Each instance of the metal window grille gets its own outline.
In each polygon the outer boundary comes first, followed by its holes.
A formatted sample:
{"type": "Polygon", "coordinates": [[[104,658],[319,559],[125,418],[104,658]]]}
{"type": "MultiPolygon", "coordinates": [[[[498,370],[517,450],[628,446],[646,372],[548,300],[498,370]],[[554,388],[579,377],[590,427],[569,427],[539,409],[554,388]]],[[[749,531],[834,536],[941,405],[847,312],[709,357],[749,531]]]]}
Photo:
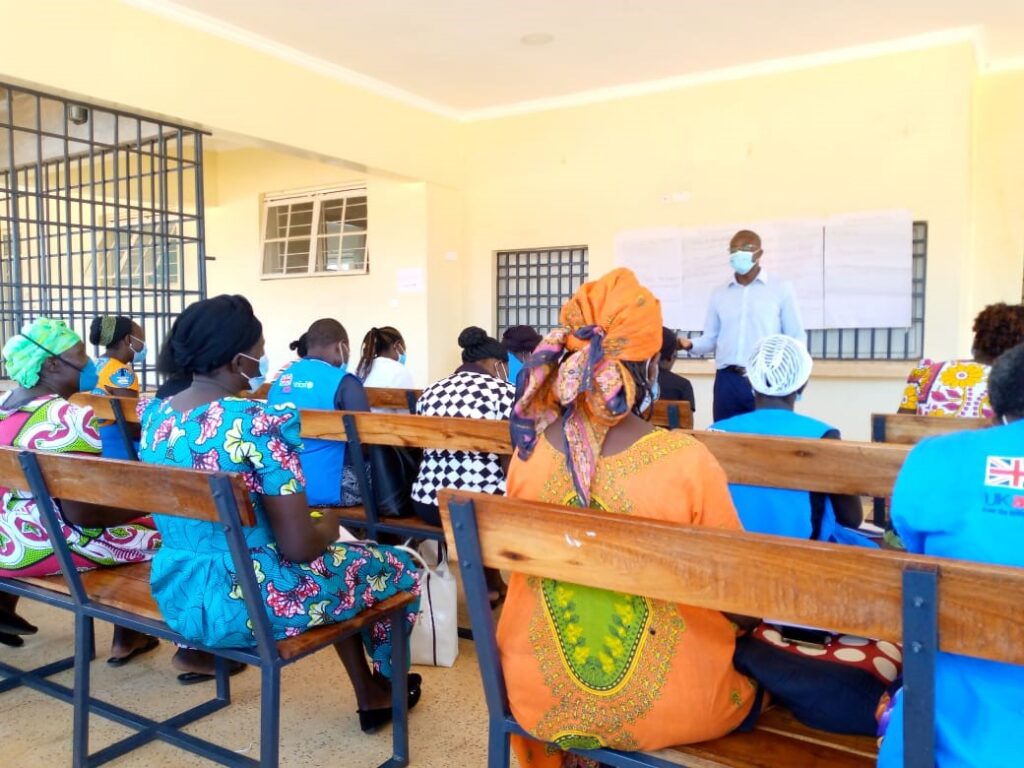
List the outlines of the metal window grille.
{"type": "MultiPolygon", "coordinates": [[[[919,221],[913,223],[912,266],[912,305],[911,326],[907,328],[820,329],[807,331],[808,348],[815,359],[833,360],[848,359],[873,360],[918,360],[923,354],[928,227],[927,222],[919,221]]],[[[688,331],[687,336],[692,338],[701,336],[701,331],[688,331]]]]}
{"type": "Polygon", "coordinates": [[[262,274],[264,278],[318,274],[366,274],[368,270],[367,236],[368,232],[368,211],[366,189],[320,191],[313,193],[267,197],[264,207],[263,251],[262,274]]]}
{"type": "MultiPolygon", "coordinates": [[[[0,84],[0,345],[19,331],[23,324],[43,315],[65,320],[86,340],[90,323],[96,315],[117,314],[129,316],[144,328],[150,348],[160,348],[174,318],[189,304],[206,296],[202,147],[202,132],[159,120],[0,84]]],[[[155,360],[135,366],[145,387],[153,383],[155,360]]]]}
{"type": "Polygon", "coordinates": [[[588,250],[586,246],[569,247],[497,252],[497,331],[499,338],[508,327],[522,324],[531,325],[543,334],[558,325],[559,313],[563,305],[588,278],[588,250]]]}

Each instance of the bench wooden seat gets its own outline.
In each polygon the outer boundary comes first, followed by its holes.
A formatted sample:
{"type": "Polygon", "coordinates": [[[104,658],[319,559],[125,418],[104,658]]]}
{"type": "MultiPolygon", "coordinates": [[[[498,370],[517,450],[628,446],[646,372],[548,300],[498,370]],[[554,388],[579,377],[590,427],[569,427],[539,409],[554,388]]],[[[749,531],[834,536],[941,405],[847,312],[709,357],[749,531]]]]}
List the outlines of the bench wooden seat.
{"type": "Polygon", "coordinates": [[[655,751],[650,754],[671,763],[692,768],[837,768],[874,768],[877,760],[877,743],[874,737],[833,734],[809,728],[798,721],[785,709],[775,707],[763,713],[753,731],[746,733],[737,733],[707,742],[655,751]]]}
{"type": "MultiPolygon", "coordinates": [[[[787,623],[828,627],[838,632],[899,642],[915,651],[904,660],[905,740],[915,746],[905,765],[934,765],[934,677],[937,652],[942,651],[1015,664],[1024,663],[1024,569],[653,521],[640,518],[464,492],[441,491],[441,514],[450,547],[456,552],[470,613],[490,716],[489,768],[508,768],[508,734],[521,732],[509,708],[483,569],[488,567],[649,597],[675,603],[752,616],[770,616],[787,623]]],[[[785,712],[767,711],[751,733],[729,735],[713,741],[630,755],[628,764],[618,753],[596,750],[587,755],[613,765],[685,766],[704,768],[866,768],[874,764],[874,739],[822,733],[801,725],[785,712]]]]}
{"type": "MultiPolygon", "coordinates": [[[[90,599],[101,605],[121,610],[156,621],[163,621],[163,617],[150,589],[150,562],[92,570],[82,573],[82,584],[90,599]]],[[[312,648],[320,648],[338,641],[368,626],[383,620],[393,611],[408,605],[415,599],[411,593],[400,593],[364,611],[349,621],[326,625],[277,642],[277,650],[283,660],[290,660],[303,656],[312,648]]],[[[70,590],[63,576],[25,577],[22,581],[65,595],[70,595],[70,590]]]]}

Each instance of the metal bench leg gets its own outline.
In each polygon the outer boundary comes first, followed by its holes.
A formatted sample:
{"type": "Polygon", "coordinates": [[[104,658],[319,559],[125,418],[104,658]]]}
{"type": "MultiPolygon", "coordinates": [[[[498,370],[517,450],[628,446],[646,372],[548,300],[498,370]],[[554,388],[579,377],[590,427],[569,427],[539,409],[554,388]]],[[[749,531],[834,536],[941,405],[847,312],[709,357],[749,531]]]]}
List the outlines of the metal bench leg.
{"type": "Polygon", "coordinates": [[[405,608],[392,611],[389,620],[390,632],[392,645],[391,654],[392,676],[391,680],[392,694],[392,757],[379,768],[402,768],[409,765],[408,688],[407,684],[408,668],[409,638],[405,623],[405,608]]]}
{"type": "Polygon", "coordinates": [[[72,764],[73,768],[86,768],[88,764],[88,736],[90,701],[90,662],[94,652],[94,622],[92,618],[76,612],[75,619],[75,656],[74,687],[72,700],[73,706],[73,725],[72,764]]]}
{"type": "Polygon", "coordinates": [[[280,708],[280,694],[281,672],[280,667],[272,663],[267,663],[261,670],[261,726],[260,749],[260,768],[278,768],[279,762],[280,708]]]}
{"type": "Polygon", "coordinates": [[[490,720],[488,744],[488,768],[510,768],[510,734],[506,729],[502,719],[492,717],[490,720]]]}

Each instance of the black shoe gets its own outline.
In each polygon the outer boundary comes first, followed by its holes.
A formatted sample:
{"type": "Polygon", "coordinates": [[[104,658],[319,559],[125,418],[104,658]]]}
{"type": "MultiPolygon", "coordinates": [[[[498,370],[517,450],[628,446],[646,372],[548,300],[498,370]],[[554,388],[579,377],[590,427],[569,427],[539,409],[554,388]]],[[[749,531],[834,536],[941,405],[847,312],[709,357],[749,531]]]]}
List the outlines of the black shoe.
{"type": "MultiPolygon", "coordinates": [[[[365,733],[370,734],[374,733],[382,727],[392,721],[393,711],[391,706],[366,710],[357,710],[359,717],[361,730],[365,733]]],[[[422,688],[422,676],[412,672],[407,678],[408,696],[408,711],[412,710],[421,698],[422,688]]],[[[383,680],[387,679],[375,672],[374,677],[383,680]]]]}
{"type": "Polygon", "coordinates": [[[24,645],[24,641],[21,636],[12,634],[5,632],[0,632],[0,644],[12,647],[20,647],[24,645]]]}
{"type": "Polygon", "coordinates": [[[0,632],[12,635],[31,635],[37,632],[38,628],[14,612],[7,610],[0,610],[0,632]]]}

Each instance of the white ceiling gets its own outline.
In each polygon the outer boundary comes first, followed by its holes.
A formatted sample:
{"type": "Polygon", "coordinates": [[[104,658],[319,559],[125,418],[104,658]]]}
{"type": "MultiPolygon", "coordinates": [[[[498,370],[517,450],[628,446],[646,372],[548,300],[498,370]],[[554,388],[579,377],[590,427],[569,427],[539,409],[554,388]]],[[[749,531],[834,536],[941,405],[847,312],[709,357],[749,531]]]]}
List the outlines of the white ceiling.
{"type": "Polygon", "coordinates": [[[823,53],[826,61],[838,50],[860,55],[957,39],[976,40],[984,66],[1018,66],[1024,64],[1024,0],[713,0],[126,0],[133,4],[184,21],[441,111],[465,117],[514,105],[584,95],[593,97],[659,81],[697,76],[767,63],[773,68],[810,63],[805,57],[823,53]],[[548,45],[524,46],[522,36],[543,33],[554,37],[548,45]]]}

